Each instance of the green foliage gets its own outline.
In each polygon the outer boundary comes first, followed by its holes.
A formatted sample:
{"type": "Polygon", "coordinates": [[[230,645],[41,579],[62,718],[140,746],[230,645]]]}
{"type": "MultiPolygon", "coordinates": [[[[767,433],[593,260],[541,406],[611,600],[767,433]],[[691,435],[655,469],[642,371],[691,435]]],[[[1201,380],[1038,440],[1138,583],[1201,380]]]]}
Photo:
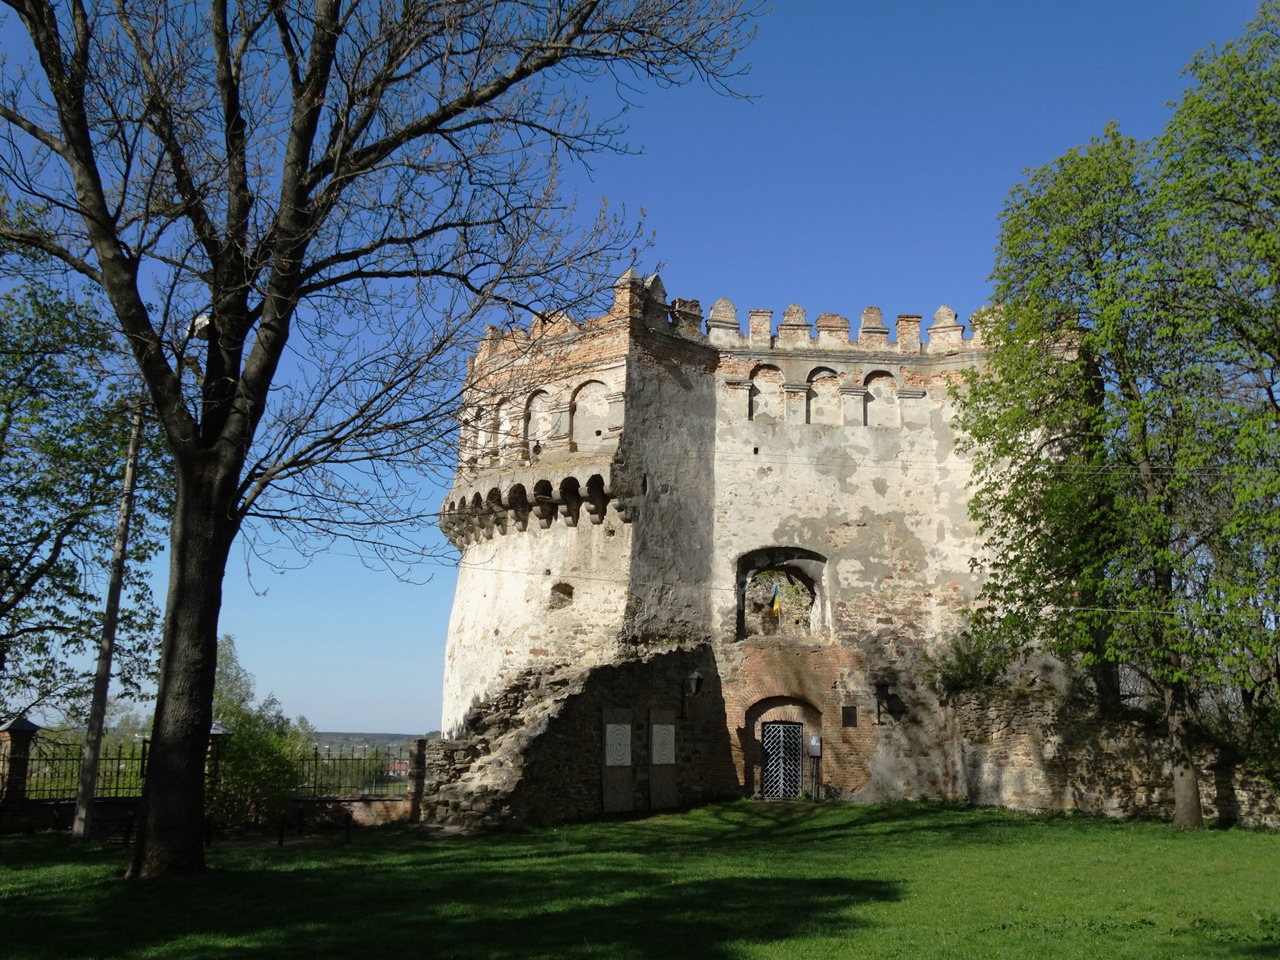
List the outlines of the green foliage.
{"type": "MultiPolygon", "coordinates": [[[[1184,281],[1181,291],[1190,307],[1214,321],[1207,335],[1230,344],[1237,358],[1221,380],[1221,391],[1233,406],[1230,458],[1222,466],[1231,508],[1216,512],[1221,526],[1210,560],[1224,575],[1198,585],[1197,600],[1217,618],[1217,631],[1232,638],[1222,657],[1223,675],[1241,691],[1234,727],[1249,731],[1280,711],[1280,659],[1275,638],[1280,608],[1280,302],[1280,15],[1280,2],[1264,1],[1242,37],[1198,55],[1187,69],[1191,81],[1155,147],[1158,176],[1156,196],[1170,234],[1177,238],[1184,281]]],[[[1280,743],[1272,737],[1271,754],[1280,753],[1280,743]]]]}
{"type": "Polygon", "coordinates": [[[995,632],[981,630],[966,630],[934,653],[926,653],[923,658],[923,676],[950,696],[965,691],[980,691],[1001,685],[1007,670],[1017,657],[1017,647],[1001,641],[995,632]]]}
{"type": "Polygon", "coordinates": [[[214,720],[224,726],[226,734],[210,753],[210,787],[206,803],[208,813],[222,826],[270,824],[286,809],[297,788],[299,777],[298,757],[312,747],[314,732],[303,717],[291,722],[273,695],[255,704],[253,676],[239,664],[233,636],[223,635],[219,640],[217,674],[214,698],[214,720]]]}
{"type": "MultiPolygon", "coordinates": [[[[1277,538],[1280,521],[1278,426],[1250,347],[1212,314],[1192,287],[1223,264],[1188,240],[1182,209],[1171,206],[1166,153],[1123,136],[1111,125],[1101,137],[1030,173],[1006,203],[994,279],[997,307],[977,321],[990,350],[986,373],[971,375],[957,399],[978,479],[972,509],[989,540],[987,597],[992,607],[974,626],[994,643],[1043,645],[1080,654],[1085,661],[1135,662],[1159,685],[1274,683],[1277,538]]],[[[1271,171],[1272,188],[1280,191],[1280,171],[1271,171]]]]}
{"type": "MultiPolygon", "coordinates": [[[[1160,168],[1159,200],[1170,215],[1184,249],[1188,292],[1249,352],[1254,374],[1267,387],[1274,388],[1280,356],[1280,316],[1275,308],[1280,285],[1280,210],[1275,187],[1280,180],[1280,2],[1266,0],[1242,37],[1197,55],[1186,71],[1191,80],[1156,146],[1160,168]]],[[[1273,389],[1267,400],[1274,406],[1279,399],[1273,389]]]]}
{"type": "MultiPolygon", "coordinates": [[[[73,718],[92,677],[72,659],[95,643],[101,631],[102,599],[120,502],[129,430],[127,384],[112,374],[117,353],[111,337],[91,309],[38,284],[0,295],[0,717],[39,707],[47,712],[69,712],[73,718]]],[[[161,532],[158,521],[166,506],[163,485],[157,482],[158,457],[153,436],[140,464],[142,495],[137,499],[117,642],[116,679],[129,696],[152,672],[158,620],[141,565],[156,552],[161,532]]]]}
{"type": "MultiPolygon", "coordinates": [[[[1203,389],[1214,365],[1191,319],[1171,310],[1162,282],[1155,218],[1149,206],[1145,148],[1109,127],[1103,137],[1034,172],[1013,191],[1003,213],[1001,244],[993,278],[1000,307],[977,321],[990,351],[987,371],[970,376],[959,402],[978,481],[972,508],[989,540],[987,597],[994,602],[974,628],[999,644],[1038,643],[1119,660],[1135,651],[1191,641],[1175,637],[1181,621],[1170,617],[1175,564],[1195,551],[1198,531],[1175,519],[1188,511],[1195,473],[1206,455],[1205,425],[1222,422],[1216,391],[1203,389]]],[[[1173,662],[1156,664],[1155,670],[1177,673],[1173,662]]]]}
{"type": "MultiPolygon", "coordinates": [[[[1267,2],[1242,39],[1198,56],[1189,69],[1193,81],[1161,138],[1142,145],[1109,125],[1100,137],[1029,173],[1005,204],[993,282],[996,307],[976,320],[989,349],[987,370],[969,376],[957,399],[977,478],[971,510],[988,538],[986,611],[972,627],[989,645],[1042,646],[1078,655],[1085,664],[1131,663],[1163,694],[1176,757],[1186,757],[1182,739],[1189,712],[1217,689],[1235,689],[1238,703],[1259,716],[1274,706],[1280,693],[1280,406],[1277,382],[1280,336],[1276,284],[1280,270],[1280,4],[1267,2]]],[[[1198,821],[1198,800],[1180,793],[1179,809],[1198,821]]]]}

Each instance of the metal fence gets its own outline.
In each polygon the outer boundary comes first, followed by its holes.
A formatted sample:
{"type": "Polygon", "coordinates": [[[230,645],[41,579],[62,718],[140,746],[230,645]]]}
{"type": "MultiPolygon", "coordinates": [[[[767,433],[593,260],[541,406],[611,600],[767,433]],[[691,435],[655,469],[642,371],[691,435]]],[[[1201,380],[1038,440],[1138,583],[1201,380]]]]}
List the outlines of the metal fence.
{"type": "Polygon", "coordinates": [[[402,748],[392,750],[381,748],[370,750],[351,748],[336,751],[316,749],[295,759],[298,767],[297,795],[301,797],[331,797],[356,795],[375,796],[401,796],[407,792],[409,784],[409,750],[402,748]]]}
{"type": "MultiPolygon", "coordinates": [[[[403,746],[392,749],[348,747],[337,750],[317,748],[294,756],[296,770],[295,795],[300,798],[363,796],[403,796],[409,789],[410,750],[403,746]]],[[[75,798],[82,764],[82,745],[37,737],[31,746],[25,782],[25,798],[32,800],[69,800],[75,798]]],[[[100,757],[96,795],[100,798],[141,797],[147,762],[148,740],[119,745],[106,751],[100,757]]],[[[216,779],[219,764],[216,755],[212,757],[208,773],[216,779]]],[[[0,784],[7,774],[4,758],[0,755],[0,784]]]]}
{"type": "MultiPolygon", "coordinates": [[[[75,799],[82,766],[82,745],[37,738],[32,744],[28,763],[25,796],[33,800],[75,799]]],[[[143,740],[118,745],[103,751],[99,758],[96,795],[101,798],[125,798],[141,796],[147,758],[148,742],[143,740]]]]}

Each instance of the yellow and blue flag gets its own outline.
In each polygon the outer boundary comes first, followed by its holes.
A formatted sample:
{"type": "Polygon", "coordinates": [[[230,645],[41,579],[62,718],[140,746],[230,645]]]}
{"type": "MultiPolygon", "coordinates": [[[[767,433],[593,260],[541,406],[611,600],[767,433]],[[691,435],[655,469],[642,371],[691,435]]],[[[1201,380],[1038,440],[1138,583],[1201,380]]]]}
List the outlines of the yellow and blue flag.
{"type": "Polygon", "coordinates": [[[771,612],[774,617],[780,617],[780,596],[778,586],[775,584],[772,600],[771,612]]]}

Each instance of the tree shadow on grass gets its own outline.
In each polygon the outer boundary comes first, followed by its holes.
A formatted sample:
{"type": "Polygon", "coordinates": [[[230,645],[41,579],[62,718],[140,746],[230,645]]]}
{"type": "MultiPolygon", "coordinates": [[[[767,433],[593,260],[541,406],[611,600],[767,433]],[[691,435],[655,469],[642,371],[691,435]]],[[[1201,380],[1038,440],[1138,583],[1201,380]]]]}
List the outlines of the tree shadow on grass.
{"type": "Polygon", "coordinates": [[[105,881],[77,896],[62,896],[53,883],[7,899],[3,954],[8,958],[144,957],[207,960],[248,953],[263,957],[360,957],[391,945],[413,957],[454,958],[602,957],[644,960],[692,954],[713,960],[738,956],[733,944],[777,942],[800,936],[851,937],[867,924],[859,909],[868,903],[901,899],[899,883],[844,877],[787,878],[740,876],[687,879],[640,866],[588,867],[543,861],[527,869],[484,870],[467,863],[419,862],[411,857],[384,871],[374,863],[339,862],[330,867],[214,871],[193,881],[136,885],[105,881]]]}
{"type": "Polygon", "coordinates": [[[883,844],[887,837],[928,844],[930,836],[949,843],[1003,843],[1022,832],[1044,828],[1047,818],[992,808],[978,810],[962,805],[933,802],[910,802],[870,805],[739,801],[702,807],[685,814],[669,814],[611,824],[607,836],[591,835],[590,850],[631,848],[638,842],[651,843],[650,853],[672,846],[687,851],[701,844],[719,846],[729,843],[742,852],[758,844],[760,849],[775,849],[782,845],[795,846],[856,843],[860,838],[871,844],[883,844]]]}
{"type": "MultiPolygon", "coordinates": [[[[117,880],[126,856],[119,852],[68,847],[56,838],[0,839],[0,955],[7,960],[129,957],[214,959],[235,954],[268,957],[363,957],[387,948],[431,958],[603,957],[638,960],[695,954],[715,960],[739,956],[752,944],[786,943],[785,951],[803,956],[808,939],[855,940],[878,912],[863,908],[901,900],[909,890],[896,865],[941,843],[990,844],[1034,840],[1049,821],[1000,811],[974,811],[927,803],[868,807],[733,803],[674,815],[473,837],[442,837],[419,830],[361,831],[349,847],[319,838],[284,847],[214,849],[210,874],[193,880],[129,885],[117,880]]],[[[1267,930],[1208,927],[1187,931],[1183,956],[1272,957],[1278,954],[1267,930]]]]}

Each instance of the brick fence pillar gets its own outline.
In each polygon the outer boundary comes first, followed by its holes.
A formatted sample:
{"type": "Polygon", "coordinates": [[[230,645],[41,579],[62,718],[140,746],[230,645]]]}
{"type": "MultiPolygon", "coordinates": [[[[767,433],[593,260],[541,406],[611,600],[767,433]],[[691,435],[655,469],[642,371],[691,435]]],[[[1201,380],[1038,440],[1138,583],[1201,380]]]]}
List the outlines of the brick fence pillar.
{"type": "Polygon", "coordinates": [[[20,802],[25,799],[31,744],[40,727],[23,717],[18,717],[0,725],[0,770],[4,771],[0,779],[0,799],[7,804],[20,802]]]}

